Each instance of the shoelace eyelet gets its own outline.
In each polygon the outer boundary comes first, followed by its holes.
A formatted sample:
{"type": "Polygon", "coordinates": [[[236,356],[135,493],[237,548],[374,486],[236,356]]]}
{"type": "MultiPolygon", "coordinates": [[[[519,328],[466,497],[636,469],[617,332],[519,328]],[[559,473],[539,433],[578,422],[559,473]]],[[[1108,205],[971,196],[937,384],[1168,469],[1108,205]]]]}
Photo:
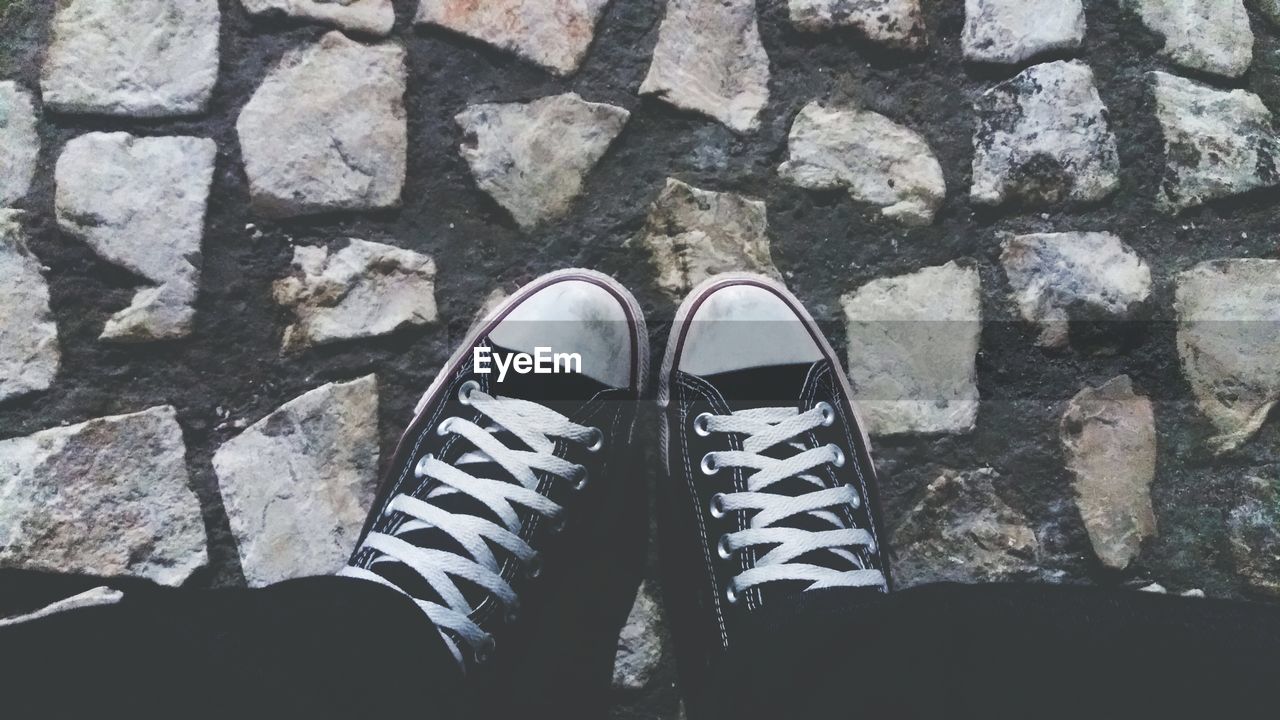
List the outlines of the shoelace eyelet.
{"type": "Polygon", "coordinates": [[[427,473],[426,466],[434,458],[434,454],[428,453],[423,456],[414,466],[414,476],[420,479],[426,477],[427,473]]]}
{"type": "Polygon", "coordinates": [[[477,664],[485,664],[491,659],[496,649],[496,641],[490,634],[481,645],[474,650],[474,659],[477,664]]]}
{"type": "Polygon", "coordinates": [[[846,457],[844,451],[838,446],[833,444],[829,446],[834,450],[836,454],[835,458],[831,461],[833,466],[838,468],[843,467],[846,463],[846,457]]]}
{"type": "Polygon", "coordinates": [[[518,604],[508,607],[504,615],[504,622],[509,625],[518,622],[520,615],[520,606],[518,604]]]}
{"type": "Polygon", "coordinates": [[[731,581],[726,588],[725,593],[725,598],[729,604],[736,604],[740,598],[736,586],[736,582],[731,581]]]}
{"type": "Polygon", "coordinates": [[[716,474],[720,468],[715,462],[711,453],[707,453],[702,459],[700,467],[703,474],[709,476],[716,474]]]}
{"type": "Polygon", "coordinates": [[[585,466],[579,466],[580,470],[578,474],[578,479],[574,486],[574,491],[582,491],[587,485],[589,472],[585,466]]]}
{"type": "Polygon", "coordinates": [[[822,426],[830,427],[834,423],[835,417],[835,409],[828,403],[824,401],[819,403],[815,406],[819,409],[822,417],[822,426]]]}
{"type": "Polygon", "coordinates": [[[438,425],[436,432],[438,436],[445,436],[449,434],[451,426],[452,426],[453,418],[447,418],[438,425]]]}
{"type": "Polygon", "coordinates": [[[724,495],[721,493],[716,493],[710,500],[709,511],[712,517],[716,519],[720,519],[724,517],[726,513],[724,506],[724,495]]]}
{"type": "Polygon", "coordinates": [[[471,394],[480,389],[480,384],[476,381],[472,380],[468,380],[460,386],[458,393],[458,401],[464,405],[471,405],[471,394]]]}
{"type": "Polygon", "coordinates": [[[722,535],[717,544],[717,555],[723,560],[730,560],[733,556],[733,552],[728,545],[728,535],[722,535]]]}
{"type": "Polygon", "coordinates": [[[585,447],[590,453],[597,453],[603,449],[605,445],[605,433],[599,428],[591,428],[592,434],[592,439],[590,444],[585,447]]]}
{"type": "Polygon", "coordinates": [[[548,526],[548,531],[553,535],[559,535],[565,528],[565,519],[562,517],[557,517],[550,520],[548,526]]]}
{"type": "Polygon", "coordinates": [[[541,575],[543,567],[543,560],[540,554],[536,553],[526,562],[525,571],[525,576],[530,579],[537,579],[541,575]]]}
{"type": "Polygon", "coordinates": [[[693,423],[693,429],[696,435],[700,437],[708,437],[711,433],[709,429],[709,422],[712,417],[710,413],[702,413],[695,417],[693,423]]]}

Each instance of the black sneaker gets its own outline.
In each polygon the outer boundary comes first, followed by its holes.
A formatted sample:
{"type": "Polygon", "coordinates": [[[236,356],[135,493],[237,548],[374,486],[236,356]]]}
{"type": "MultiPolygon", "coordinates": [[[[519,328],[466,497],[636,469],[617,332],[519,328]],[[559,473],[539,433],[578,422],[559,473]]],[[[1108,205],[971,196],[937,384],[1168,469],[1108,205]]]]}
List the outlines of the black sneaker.
{"type": "Polygon", "coordinates": [[[868,439],[852,405],[850,388],[834,352],[800,302],[782,285],[762,276],[720,275],[697,287],[678,310],[659,378],[658,403],[664,415],[659,437],[668,475],[659,490],[659,531],[666,602],[676,646],[682,692],[691,718],[703,717],[702,696],[717,675],[721,661],[744,633],[776,636],[789,618],[824,594],[847,600],[849,593],[887,593],[887,567],[881,552],[877,490],[868,439]]]}
{"type": "Polygon", "coordinates": [[[642,478],[635,477],[631,433],[648,366],[648,342],[643,316],[632,296],[612,279],[589,270],[567,270],[543,277],[522,288],[475,327],[417,405],[416,416],[398,446],[358,546],[342,575],[384,584],[412,597],[437,627],[473,690],[464,704],[472,717],[494,717],[514,710],[578,717],[602,714],[619,630],[625,620],[643,563],[646,520],[642,478]]]}

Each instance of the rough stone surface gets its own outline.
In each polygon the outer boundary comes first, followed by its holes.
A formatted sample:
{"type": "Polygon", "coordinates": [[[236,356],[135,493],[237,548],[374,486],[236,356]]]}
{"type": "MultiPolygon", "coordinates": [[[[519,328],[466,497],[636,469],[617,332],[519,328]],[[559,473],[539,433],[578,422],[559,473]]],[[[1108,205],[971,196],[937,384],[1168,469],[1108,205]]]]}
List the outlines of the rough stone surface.
{"type": "Polygon", "coordinates": [[[1251,0],[1253,6],[1275,25],[1280,27],[1280,0],[1251,0]]]}
{"type": "Polygon", "coordinates": [[[698,189],[669,177],[664,189],[651,206],[645,229],[633,243],[648,250],[657,273],[657,283],[673,301],[681,298],[703,280],[721,272],[746,271],[781,277],[773,263],[767,231],[767,210],[763,202],[732,193],[722,193],[698,189]]]}
{"type": "Polygon", "coordinates": [[[1280,184],[1280,137],[1275,132],[1272,114],[1259,96],[1243,90],[1224,91],[1166,73],[1155,72],[1148,74],[1154,86],[1156,115],[1164,134],[1166,166],[1158,197],[1161,205],[1173,212],[1200,205],[1206,202],[1280,184]]]}
{"type": "Polygon", "coordinates": [[[325,247],[299,246],[294,249],[293,274],[274,283],[274,295],[277,303],[292,308],[297,320],[284,331],[283,349],[292,350],[348,339],[384,335],[407,325],[423,325],[437,319],[435,292],[436,265],[431,257],[383,244],[353,239],[344,248],[332,253],[325,247]]]}
{"type": "Polygon", "coordinates": [[[405,51],[397,44],[364,45],[335,32],[329,32],[317,43],[290,51],[264,81],[241,112],[237,125],[254,209],[267,216],[284,217],[343,210],[369,210],[399,206],[406,174],[407,122],[403,102],[406,89],[405,51]]]}
{"type": "Polygon", "coordinates": [[[870,39],[888,46],[913,49],[926,45],[925,25],[920,0],[789,0],[789,10],[791,22],[801,29],[815,31],[844,27],[853,27],[870,39]]]}
{"type": "Polygon", "coordinates": [[[926,268],[910,275],[874,280],[841,300],[848,327],[848,373],[871,432],[876,435],[962,433],[974,430],[978,409],[978,390],[976,382],[976,359],[981,328],[980,279],[977,269],[951,262],[943,266],[926,268]]]}
{"type": "Polygon", "coordinates": [[[1254,591],[1280,600],[1280,469],[1273,466],[1265,475],[1251,476],[1247,479],[1241,503],[1230,512],[1228,522],[1231,550],[1237,571],[1254,591]]]}
{"type": "Polygon", "coordinates": [[[172,406],[158,406],[139,413],[99,418],[77,425],[53,428],[0,443],[0,566],[103,576],[133,575],[167,585],[178,585],[207,561],[205,531],[199,501],[190,488],[182,430],[172,406]]]}
{"type": "Polygon", "coordinates": [[[602,157],[627,123],[630,112],[609,104],[587,102],[574,93],[539,99],[530,103],[482,104],[469,107],[455,118],[470,140],[460,148],[479,186],[507,210],[522,227],[530,228],[565,213],[582,191],[584,178],[602,157]]]}
{"type": "Polygon", "coordinates": [[[642,584],[626,622],[620,634],[613,675],[613,688],[624,690],[642,690],[651,684],[660,669],[660,664],[664,658],[664,649],[666,634],[665,622],[660,602],[646,584],[642,584]]]}
{"type": "Polygon", "coordinates": [[[66,112],[157,117],[203,113],[212,95],[218,74],[220,14],[217,0],[65,0],[58,4],[41,82],[43,101],[47,107],[66,112]]]}
{"type": "Polygon", "coordinates": [[[1122,375],[1097,388],[1085,388],[1070,401],[1061,423],[1062,440],[1067,457],[1067,467],[1074,477],[1076,501],[1097,557],[1108,567],[1123,570],[1139,555],[1142,541],[1156,533],[1156,521],[1149,490],[1156,474],[1157,444],[1153,407],[1149,398],[1134,393],[1131,378],[1122,375]]]}
{"type": "Polygon", "coordinates": [[[1013,236],[1004,241],[1001,261],[1013,290],[1010,296],[1024,320],[1039,324],[1042,329],[1038,344],[1047,347],[1061,347],[1068,344],[1070,315],[1075,312],[1094,320],[1101,318],[1118,320],[1131,319],[1138,305],[1150,298],[1152,282],[1150,266],[1114,234],[1100,232],[1054,233],[1013,236]]]}
{"type": "Polygon", "coordinates": [[[769,101],[769,59],[761,40],[754,0],[725,0],[714,2],[699,0],[669,0],[649,71],[640,88],[642,94],[656,95],[677,107],[705,114],[740,133],[758,129],[760,113],[769,101]]]}
{"type": "Polygon", "coordinates": [[[1175,296],[1179,322],[1177,344],[1183,371],[1192,389],[1198,406],[1220,433],[1209,441],[1218,453],[1234,449],[1255,435],[1280,397],[1280,269],[1280,260],[1254,259],[1233,259],[1205,262],[1177,276],[1175,296]]]}
{"type": "Polygon", "coordinates": [[[395,21],[394,10],[391,0],[240,0],[248,12],[255,14],[280,13],[288,16],[324,22],[352,31],[384,36],[390,33],[395,21]]]}
{"type": "Polygon", "coordinates": [[[966,20],[962,35],[962,43],[966,59],[981,62],[1017,64],[1047,52],[1075,50],[1081,46],[1087,28],[1082,0],[965,0],[966,20]]]}
{"type": "Polygon", "coordinates": [[[1240,77],[1252,63],[1254,38],[1244,0],[1126,0],[1126,4],[1133,9],[1146,27],[1165,38],[1161,54],[1177,65],[1187,69],[1230,77],[1240,77]]]}
{"type": "Polygon", "coordinates": [[[995,491],[994,480],[999,476],[992,468],[965,472],[945,470],[927,486],[923,499],[911,509],[895,529],[890,544],[895,585],[900,589],[935,582],[981,583],[1029,579],[1038,574],[1040,543],[1026,516],[1006,504],[995,491]]]}
{"type": "Polygon", "coordinates": [[[132,342],[182,337],[191,333],[201,262],[201,246],[217,148],[212,140],[190,137],[137,137],[124,133],[90,133],[68,141],[57,163],[55,208],[60,228],[86,242],[102,258],[141,276],[156,286],[137,291],[130,305],[108,319],[101,336],[105,340],[132,342]]]}
{"type": "Polygon", "coordinates": [[[37,133],[37,117],[31,95],[13,82],[0,82],[0,208],[13,205],[26,197],[35,173],[41,142],[37,133]]]}
{"type": "Polygon", "coordinates": [[[586,55],[594,37],[596,24],[609,0],[447,0],[420,0],[417,13],[417,23],[439,25],[517,54],[542,66],[559,75],[567,75],[576,71],[586,55]]]}
{"type": "Polygon", "coordinates": [[[1080,61],[1058,61],[1034,66],[983,94],[974,105],[980,121],[974,139],[972,200],[977,203],[995,206],[1013,200],[1035,206],[1067,201],[1086,202],[1102,200],[1112,193],[1119,183],[1119,160],[1116,140],[1110,128],[1107,111],[1097,91],[1092,70],[1080,61]]]}
{"type": "Polygon", "coordinates": [[[373,499],[378,467],[378,394],[376,378],[372,375],[346,383],[330,383],[295,398],[220,447],[212,460],[231,528],[238,543],[244,576],[251,586],[262,586],[294,577],[329,574],[341,569],[354,546],[373,499]]]}
{"type": "Polygon", "coordinates": [[[815,102],[802,109],[791,129],[788,149],[790,158],[778,168],[781,176],[802,187],[814,189],[847,188],[854,200],[882,206],[882,215],[909,225],[926,225],[931,223],[946,194],[946,185],[941,167],[925,139],[917,133],[877,113],[867,111],[832,109],[815,102]]]}
{"type": "Polygon", "coordinates": [[[52,384],[60,365],[60,352],[56,325],[49,307],[49,292],[40,261],[29,251],[20,222],[21,212],[0,209],[0,401],[35,391],[47,390],[52,384]]]}

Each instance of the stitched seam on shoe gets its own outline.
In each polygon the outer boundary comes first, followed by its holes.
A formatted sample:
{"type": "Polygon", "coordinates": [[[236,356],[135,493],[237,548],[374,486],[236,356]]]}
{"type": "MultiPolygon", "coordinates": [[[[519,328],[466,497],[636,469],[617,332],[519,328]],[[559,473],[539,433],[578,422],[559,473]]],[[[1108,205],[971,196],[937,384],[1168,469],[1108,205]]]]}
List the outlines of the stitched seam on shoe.
{"type": "Polygon", "coordinates": [[[691,404],[688,400],[689,389],[684,382],[678,382],[677,386],[680,396],[680,410],[678,414],[681,424],[679,435],[681,439],[682,457],[685,471],[684,476],[690,492],[695,517],[702,542],[703,555],[712,591],[712,598],[723,648],[727,648],[729,643],[726,625],[723,617],[714,565],[711,558],[705,525],[696,490],[693,484],[692,468],[690,462],[688,436],[683,430],[683,419],[687,417],[691,404]]]}

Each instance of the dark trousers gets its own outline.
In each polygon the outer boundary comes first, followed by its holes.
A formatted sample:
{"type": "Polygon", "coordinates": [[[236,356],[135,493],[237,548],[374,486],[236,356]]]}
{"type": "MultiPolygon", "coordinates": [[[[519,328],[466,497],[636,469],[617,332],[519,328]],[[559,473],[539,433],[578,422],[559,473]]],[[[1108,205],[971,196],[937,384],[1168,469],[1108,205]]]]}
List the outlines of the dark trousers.
{"type": "MultiPolygon", "coordinates": [[[[694,700],[690,711],[709,718],[1112,717],[1280,717],[1280,610],[1272,606],[1087,588],[938,585],[876,597],[836,592],[810,593],[801,604],[774,613],[730,650],[708,695],[694,700]]],[[[0,718],[111,717],[456,718],[466,684],[434,628],[408,599],[378,585],[337,578],[312,578],[260,590],[188,591],[141,586],[129,589],[118,605],[81,609],[0,629],[0,718]]]]}

